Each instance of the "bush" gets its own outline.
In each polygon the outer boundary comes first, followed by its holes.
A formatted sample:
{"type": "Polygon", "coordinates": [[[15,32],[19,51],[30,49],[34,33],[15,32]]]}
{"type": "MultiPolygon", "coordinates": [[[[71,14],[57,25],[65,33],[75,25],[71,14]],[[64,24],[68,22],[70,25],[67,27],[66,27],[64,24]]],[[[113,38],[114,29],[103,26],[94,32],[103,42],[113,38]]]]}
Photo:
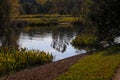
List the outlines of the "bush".
{"type": "Polygon", "coordinates": [[[10,72],[18,71],[18,70],[26,68],[37,65],[41,65],[47,63],[52,62],[53,56],[51,54],[43,52],[43,51],[34,50],[20,49],[19,51],[17,50],[11,52],[11,51],[6,52],[8,53],[4,53],[4,51],[0,51],[0,76],[4,74],[8,74],[10,72]]]}
{"type": "Polygon", "coordinates": [[[108,55],[120,53],[120,45],[118,44],[119,45],[115,44],[117,45],[109,46],[111,47],[106,50],[106,54],[104,55],[108,55]]]}
{"type": "Polygon", "coordinates": [[[91,47],[92,47],[96,45],[96,40],[97,42],[96,37],[92,36],[82,36],[78,35],[71,43],[72,43],[72,45],[80,49],[81,48],[88,47],[86,46],[91,47]]]}

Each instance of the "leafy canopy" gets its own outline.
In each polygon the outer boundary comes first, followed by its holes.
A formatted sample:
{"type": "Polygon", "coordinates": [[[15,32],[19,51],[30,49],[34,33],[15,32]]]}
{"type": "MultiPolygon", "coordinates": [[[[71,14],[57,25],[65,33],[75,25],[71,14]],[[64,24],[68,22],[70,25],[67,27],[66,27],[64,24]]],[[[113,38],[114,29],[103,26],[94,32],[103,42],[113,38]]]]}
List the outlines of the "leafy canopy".
{"type": "Polygon", "coordinates": [[[107,42],[112,43],[114,42],[114,38],[118,37],[119,35],[120,37],[120,21],[119,23],[120,19],[120,7],[119,9],[120,4],[120,0],[85,0],[84,3],[84,4],[88,4],[84,6],[85,18],[86,16],[88,20],[89,19],[92,23],[93,24],[96,26],[97,26],[97,32],[98,40],[101,41],[109,41],[107,42]]]}

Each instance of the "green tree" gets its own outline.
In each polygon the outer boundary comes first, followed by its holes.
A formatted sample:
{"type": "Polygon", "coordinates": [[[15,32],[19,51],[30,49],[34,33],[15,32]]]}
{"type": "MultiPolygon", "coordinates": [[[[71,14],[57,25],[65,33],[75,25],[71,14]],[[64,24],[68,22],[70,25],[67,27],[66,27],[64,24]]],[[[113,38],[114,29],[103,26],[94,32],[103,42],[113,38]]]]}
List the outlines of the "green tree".
{"type": "Polygon", "coordinates": [[[111,44],[115,43],[114,42],[114,38],[118,37],[119,35],[120,37],[120,21],[119,23],[120,19],[120,10],[119,5],[120,7],[120,1],[118,0],[84,0],[87,1],[83,3],[86,4],[87,4],[84,9],[85,15],[83,15],[93,23],[91,24],[93,24],[97,27],[97,31],[98,35],[97,33],[98,39],[100,41],[107,41],[111,44]]]}
{"type": "Polygon", "coordinates": [[[73,0],[72,4],[74,5],[71,7],[71,12],[70,13],[74,16],[76,21],[74,22],[79,23],[81,22],[81,21],[80,17],[81,19],[81,11],[82,13],[81,9],[82,5],[82,0],[73,0]]]}
{"type": "Polygon", "coordinates": [[[52,9],[52,5],[53,6],[51,1],[48,0],[48,2],[47,0],[43,6],[44,8],[44,13],[50,13],[48,12],[52,9]]]}
{"type": "Polygon", "coordinates": [[[8,0],[0,0],[0,28],[2,28],[2,29],[6,27],[7,27],[7,25],[10,19],[10,4],[8,0]]]}

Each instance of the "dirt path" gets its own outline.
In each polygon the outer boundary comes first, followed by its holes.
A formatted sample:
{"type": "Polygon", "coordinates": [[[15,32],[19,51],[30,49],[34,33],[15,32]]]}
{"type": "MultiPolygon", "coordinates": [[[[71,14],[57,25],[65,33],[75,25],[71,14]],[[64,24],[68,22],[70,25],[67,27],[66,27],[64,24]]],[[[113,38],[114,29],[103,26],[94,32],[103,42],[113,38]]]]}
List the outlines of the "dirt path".
{"type": "Polygon", "coordinates": [[[77,55],[66,59],[55,62],[41,66],[36,67],[31,69],[27,69],[19,72],[11,76],[9,76],[6,78],[1,80],[53,80],[54,79],[61,74],[67,71],[69,67],[75,63],[81,58],[86,56],[89,54],[80,54],[82,55],[77,55]]]}
{"type": "Polygon", "coordinates": [[[120,80],[120,66],[116,71],[116,72],[112,80],[120,80]]]}

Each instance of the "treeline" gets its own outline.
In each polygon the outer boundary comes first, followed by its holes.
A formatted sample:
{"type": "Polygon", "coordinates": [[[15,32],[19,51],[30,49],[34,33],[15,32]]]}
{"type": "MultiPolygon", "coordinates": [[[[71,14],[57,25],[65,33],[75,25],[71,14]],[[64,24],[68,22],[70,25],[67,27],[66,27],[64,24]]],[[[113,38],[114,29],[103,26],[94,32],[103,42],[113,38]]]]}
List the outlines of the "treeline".
{"type": "Polygon", "coordinates": [[[61,14],[75,14],[78,10],[79,8],[80,10],[80,6],[81,2],[80,1],[82,0],[16,0],[11,2],[13,2],[13,8],[12,6],[13,10],[12,12],[15,13],[16,11],[16,14],[36,14],[43,13],[50,14],[54,13],[61,14]]]}
{"type": "Polygon", "coordinates": [[[98,37],[98,41],[108,41],[110,45],[111,44],[114,44],[114,39],[119,36],[120,36],[120,7],[119,9],[120,4],[120,0],[45,0],[11,0],[4,0],[0,1],[0,18],[1,18],[0,22],[0,26],[3,27],[9,20],[9,11],[10,13],[10,10],[12,15],[17,14],[38,14],[42,13],[46,14],[50,13],[64,14],[73,14],[79,18],[78,20],[80,21],[81,18],[81,23],[88,23],[88,22],[92,24],[92,26],[95,26],[97,30],[95,31],[97,32],[96,34],[99,38],[98,37]],[[9,1],[12,5],[11,10],[9,6],[9,1]]]}

